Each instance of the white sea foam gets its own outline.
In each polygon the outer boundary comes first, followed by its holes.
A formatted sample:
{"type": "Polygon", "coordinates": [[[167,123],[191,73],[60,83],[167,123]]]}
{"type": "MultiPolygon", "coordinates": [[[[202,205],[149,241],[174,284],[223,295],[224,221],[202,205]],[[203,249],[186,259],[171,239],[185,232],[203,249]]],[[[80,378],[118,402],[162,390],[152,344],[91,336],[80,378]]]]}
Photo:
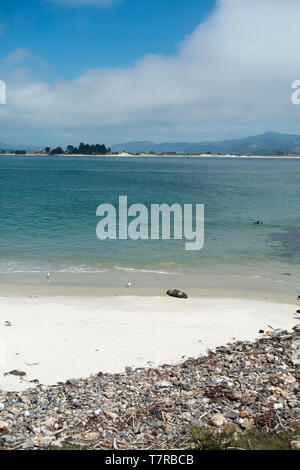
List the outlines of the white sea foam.
{"type": "Polygon", "coordinates": [[[116,271],[120,271],[138,273],[147,273],[152,274],[171,275],[183,275],[183,273],[175,272],[170,272],[159,270],[154,270],[139,268],[122,267],[118,266],[114,266],[114,268],[116,271]]]}
{"type": "Polygon", "coordinates": [[[32,266],[32,264],[26,262],[9,261],[5,262],[0,262],[0,274],[20,274],[24,273],[33,274],[46,274],[50,271],[53,273],[72,273],[76,274],[89,273],[94,274],[103,273],[108,271],[108,269],[101,266],[97,267],[86,264],[74,265],[67,265],[59,266],[56,264],[48,264],[45,266],[44,262],[36,266],[32,266]]]}

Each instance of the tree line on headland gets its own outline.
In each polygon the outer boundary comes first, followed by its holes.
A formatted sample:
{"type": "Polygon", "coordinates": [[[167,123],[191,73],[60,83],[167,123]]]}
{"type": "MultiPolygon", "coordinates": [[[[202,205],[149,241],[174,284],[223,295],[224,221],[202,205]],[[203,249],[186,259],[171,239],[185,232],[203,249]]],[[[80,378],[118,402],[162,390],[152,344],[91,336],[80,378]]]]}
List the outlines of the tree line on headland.
{"type": "Polygon", "coordinates": [[[98,144],[92,145],[80,143],[78,147],[71,145],[67,145],[66,151],[59,147],[52,149],[49,147],[45,147],[45,153],[49,155],[105,155],[111,153],[111,149],[106,147],[104,144],[98,144]]]}
{"type": "Polygon", "coordinates": [[[45,147],[45,149],[40,151],[36,151],[28,152],[25,150],[10,150],[8,151],[4,150],[0,150],[0,154],[4,155],[5,154],[9,154],[24,155],[28,153],[33,154],[59,155],[104,155],[111,154],[111,149],[103,144],[98,144],[92,145],[80,143],[78,147],[70,145],[67,146],[65,151],[60,147],[55,148],[51,149],[50,147],[45,147]]]}

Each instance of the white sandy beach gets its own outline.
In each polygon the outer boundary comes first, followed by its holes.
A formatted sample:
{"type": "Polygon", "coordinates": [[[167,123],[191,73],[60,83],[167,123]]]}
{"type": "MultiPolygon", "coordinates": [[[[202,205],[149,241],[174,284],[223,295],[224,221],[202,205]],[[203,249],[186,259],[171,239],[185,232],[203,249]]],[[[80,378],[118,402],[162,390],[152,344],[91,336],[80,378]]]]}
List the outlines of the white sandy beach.
{"type": "Polygon", "coordinates": [[[222,345],[233,340],[252,340],[259,336],[259,329],[267,330],[271,327],[291,329],[297,322],[295,318],[296,304],[259,299],[193,297],[186,300],[164,297],[129,295],[79,295],[61,295],[58,289],[58,295],[38,295],[38,287],[35,295],[24,294],[17,296],[8,291],[7,295],[1,290],[0,299],[0,389],[11,391],[21,390],[36,385],[28,381],[38,379],[41,384],[51,384],[73,378],[87,377],[98,372],[122,372],[126,366],[139,367],[156,366],[165,363],[174,363],[206,353],[207,349],[222,345]],[[4,374],[14,369],[26,372],[26,380],[22,381],[19,377],[4,374]],[[5,326],[6,321],[11,322],[12,326],[5,326]]]}

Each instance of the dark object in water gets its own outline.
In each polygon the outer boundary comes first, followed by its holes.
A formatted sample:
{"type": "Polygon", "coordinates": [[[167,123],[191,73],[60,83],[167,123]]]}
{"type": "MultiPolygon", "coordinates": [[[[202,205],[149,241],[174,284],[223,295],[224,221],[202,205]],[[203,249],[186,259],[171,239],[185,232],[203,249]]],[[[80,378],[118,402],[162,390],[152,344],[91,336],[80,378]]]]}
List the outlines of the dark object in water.
{"type": "Polygon", "coordinates": [[[255,222],[253,222],[253,224],[262,225],[263,223],[263,221],[259,220],[255,222]]]}
{"type": "Polygon", "coordinates": [[[180,298],[184,299],[188,299],[188,298],[187,294],[176,289],[172,290],[168,290],[167,292],[167,296],[168,295],[172,297],[180,298]]]}

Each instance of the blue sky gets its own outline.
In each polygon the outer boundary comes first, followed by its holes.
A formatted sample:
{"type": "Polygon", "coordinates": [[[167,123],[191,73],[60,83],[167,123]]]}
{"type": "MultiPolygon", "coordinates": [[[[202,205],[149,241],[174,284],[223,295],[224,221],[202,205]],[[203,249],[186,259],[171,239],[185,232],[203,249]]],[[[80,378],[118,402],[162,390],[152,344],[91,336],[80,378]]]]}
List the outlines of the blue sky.
{"type": "Polygon", "coordinates": [[[195,29],[198,25],[213,9],[215,2],[211,0],[129,0],[117,1],[105,6],[84,3],[64,6],[47,0],[1,0],[0,9],[0,21],[4,27],[5,37],[0,43],[0,55],[4,55],[19,48],[24,48],[41,57],[48,63],[48,79],[71,79],[82,73],[87,69],[101,67],[122,67],[131,65],[145,53],[155,53],[168,55],[176,53],[176,45],[195,29]]]}
{"type": "Polygon", "coordinates": [[[7,105],[0,105],[0,141],[15,146],[20,144],[51,145],[77,144],[83,142],[112,144],[135,140],[150,140],[157,142],[219,140],[258,134],[269,130],[300,134],[299,107],[291,103],[291,83],[300,78],[300,72],[297,59],[300,48],[300,32],[299,28],[300,0],[146,0],[0,0],[0,80],[5,81],[7,89],[7,105]]]}

